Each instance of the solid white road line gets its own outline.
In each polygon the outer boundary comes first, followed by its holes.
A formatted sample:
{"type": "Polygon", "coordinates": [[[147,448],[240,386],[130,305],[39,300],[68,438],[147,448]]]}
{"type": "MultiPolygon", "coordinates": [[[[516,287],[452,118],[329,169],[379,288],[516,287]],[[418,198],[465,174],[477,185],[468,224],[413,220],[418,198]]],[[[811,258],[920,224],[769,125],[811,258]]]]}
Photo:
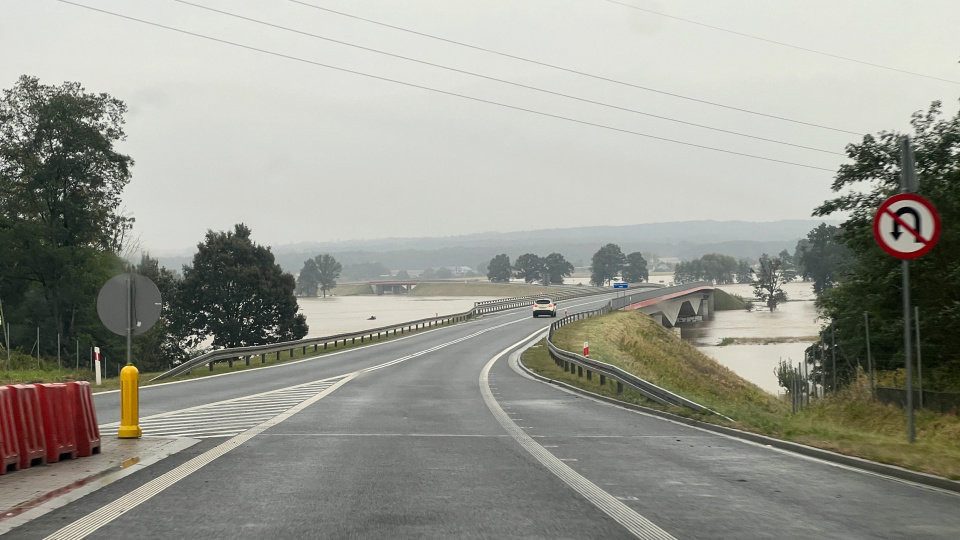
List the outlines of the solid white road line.
{"type": "Polygon", "coordinates": [[[80,540],[163,491],[169,487],[266,430],[282,422],[331,393],[354,378],[356,373],[344,377],[336,383],[314,396],[273,418],[232,438],[151,481],[50,535],[46,540],[80,540]]]}
{"type": "Polygon", "coordinates": [[[480,374],[479,383],[483,398],[493,415],[507,432],[527,451],[551,472],[582,496],[591,502],[637,537],[646,540],[676,540],[674,537],[572,469],[544,448],[517,426],[504,411],[494,397],[489,384],[489,372],[496,361],[513,349],[539,336],[544,331],[540,329],[500,352],[487,363],[480,374]]]}

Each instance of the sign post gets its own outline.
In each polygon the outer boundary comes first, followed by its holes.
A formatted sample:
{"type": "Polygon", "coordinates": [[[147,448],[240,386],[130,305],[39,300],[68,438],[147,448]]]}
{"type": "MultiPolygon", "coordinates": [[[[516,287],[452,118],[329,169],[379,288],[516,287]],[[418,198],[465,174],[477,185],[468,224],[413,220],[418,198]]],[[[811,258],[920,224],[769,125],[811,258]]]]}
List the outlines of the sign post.
{"type": "Polygon", "coordinates": [[[889,254],[902,260],[903,317],[904,333],[904,348],[906,379],[906,399],[908,422],[908,436],[910,444],[915,441],[911,347],[910,295],[909,260],[922,256],[931,250],[938,240],[940,232],[940,222],[938,214],[932,204],[924,198],[914,194],[917,189],[913,150],[908,137],[902,137],[901,142],[901,187],[900,194],[893,196],[880,205],[873,223],[874,235],[880,247],[889,254]]]}
{"type": "Polygon", "coordinates": [[[107,328],[115,333],[126,337],[127,351],[127,365],[118,372],[121,382],[121,424],[118,431],[118,438],[138,438],[143,434],[138,422],[139,412],[139,399],[138,394],[139,372],[132,362],[132,337],[148,331],[158,320],[162,305],[161,295],[156,285],[146,277],[131,273],[116,276],[107,281],[101,289],[97,301],[97,310],[101,320],[107,328]]]}

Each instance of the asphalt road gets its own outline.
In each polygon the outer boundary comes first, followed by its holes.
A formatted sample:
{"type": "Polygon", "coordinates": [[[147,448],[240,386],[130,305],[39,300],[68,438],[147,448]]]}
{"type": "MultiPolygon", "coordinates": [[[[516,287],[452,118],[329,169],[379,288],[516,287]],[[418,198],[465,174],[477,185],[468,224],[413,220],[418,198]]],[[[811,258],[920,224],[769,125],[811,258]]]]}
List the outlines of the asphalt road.
{"type": "MultiPolygon", "coordinates": [[[[142,389],[142,417],[278,390],[255,399],[268,403],[288,387],[324,380],[301,388],[307,399],[291,411],[234,438],[214,437],[8,533],[18,539],[42,538],[72,526],[76,538],[228,538],[864,538],[956,538],[960,527],[960,496],[835,465],[700,430],[575,395],[523,376],[510,353],[545,329],[553,319],[532,319],[525,309],[299,363],[142,389]]],[[[102,423],[117,420],[117,395],[98,396],[97,405],[102,423]]],[[[572,300],[565,309],[592,309],[602,300],[572,300]]],[[[231,412],[227,408],[216,419],[229,424],[231,412]]]]}

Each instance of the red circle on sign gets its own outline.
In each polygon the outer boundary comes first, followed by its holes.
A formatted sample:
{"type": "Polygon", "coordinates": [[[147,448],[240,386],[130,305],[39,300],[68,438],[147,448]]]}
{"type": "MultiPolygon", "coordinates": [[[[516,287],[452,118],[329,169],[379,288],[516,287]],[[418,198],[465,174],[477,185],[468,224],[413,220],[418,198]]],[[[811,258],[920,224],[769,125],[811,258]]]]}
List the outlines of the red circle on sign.
{"type": "MultiPolygon", "coordinates": [[[[874,218],[873,229],[875,239],[882,249],[890,255],[900,259],[912,259],[917,258],[929,252],[939,239],[940,231],[940,218],[932,204],[924,198],[910,193],[896,195],[888,199],[881,204],[874,218]],[[894,214],[888,210],[892,205],[902,201],[912,201],[921,205],[929,211],[933,219],[933,233],[929,240],[920,238],[925,245],[916,251],[908,252],[899,251],[887,244],[880,229],[881,219],[885,214],[894,214]]],[[[908,229],[906,234],[916,235],[908,229]]]]}

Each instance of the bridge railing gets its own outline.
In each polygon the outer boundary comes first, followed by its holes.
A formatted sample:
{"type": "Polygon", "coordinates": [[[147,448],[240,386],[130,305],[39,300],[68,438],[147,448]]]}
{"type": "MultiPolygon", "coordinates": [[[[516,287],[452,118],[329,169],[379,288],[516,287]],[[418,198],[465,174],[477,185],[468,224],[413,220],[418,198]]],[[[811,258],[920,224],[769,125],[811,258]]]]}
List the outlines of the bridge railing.
{"type": "Polygon", "coordinates": [[[659,404],[683,407],[702,413],[712,413],[731,421],[728,417],[649,382],[618,367],[595,360],[585,356],[561,349],[554,344],[552,340],[555,331],[572,322],[609,313],[641,301],[705,286],[708,282],[697,283],[670,287],[612,299],[608,304],[597,309],[568,315],[551,324],[548,332],[547,341],[548,350],[556,365],[563,368],[565,372],[576,372],[581,376],[584,371],[589,380],[595,372],[600,378],[600,384],[605,384],[607,377],[618,383],[618,394],[624,385],[634,390],[643,396],[659,404]]]}
{"type": "MultiPolygon", "coordinates": [[[[265,363],[267,354],[275,354],[278,360],[282,352],[289,351],[291,358],[297,349],[301,349],[303,355],[307,355],[307,348],[312,347],[314,351],[319,351],[321,346],[325,350],[347,345],[348,339],[352,346],[359,338],[360,343],[413,331],[460,322],[479,315],[511,309],[530,306],[530,300],[525,298],[501,299],[495,302],[477,306],[466,312],[428,318],[354,332],[271,344],[213,350],[183,362],[150,380],[160,380],[186,373],[208,363],[212,371],[215,363],[229,361],[231,368],[234,361],[244,360],[249,366],[253,357],[260,356],[261,363],[265,363]]],[[[583,290],[576,290],[552,297],[559,299],[568,299],[599,294],[610,293],[609,289],[590,288],[583,290]]]]}

